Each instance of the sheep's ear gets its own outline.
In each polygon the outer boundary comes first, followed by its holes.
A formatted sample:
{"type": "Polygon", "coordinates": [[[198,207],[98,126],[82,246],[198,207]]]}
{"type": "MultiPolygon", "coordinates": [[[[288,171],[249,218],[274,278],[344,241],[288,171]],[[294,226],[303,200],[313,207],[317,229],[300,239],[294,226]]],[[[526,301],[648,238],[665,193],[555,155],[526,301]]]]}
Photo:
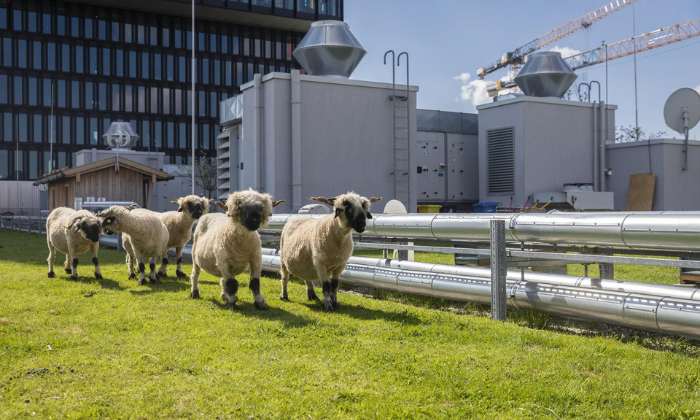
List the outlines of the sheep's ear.
{"type": "Polygon", "coordinates": [[[382,200],[382,197],[373,197],[370,199],[370,203],[376,202],[382,200]]]}
{"type": "Polygon", "coordinates": [[[177,211],[178,212],[182,212],[183,211],[183,207],[181,206],[180,205],[177,211]]]}
{"type": "Polygon", "coordinates": [[[178,204],[178,202],[176,201],[171,201],[172,204],[178,204]]]}
{"type": "Polygon", "coordinates": [[[338,217],[343,211],[342,209],[335,209],[335,214],[334,219],[338,217]]]}
{"type": "Polygon", "coordinates": [[[126,209],[130,211],[133,210],[133,209],[138,207],[138,205],[137,204],[133,204],[131,205],[126,207],[126,209]]]}
{"type": "Polygon", "coordinates": [[[282,200],[284,199],[280,200],[274,201],[273,200],[272,205],[273,208],[280,204],[284,202],[286,202],[286,200],[282,200]]]}
{"type": "Polygon", "coordinates": [[[81,224],[80,223],[76,223],[75,225],[75,229],[74,232],[77,233],[79,232],[81,228],[81,224]]]}
{"type": "Polygon", "coordinates": [[[366,218],[368,219],[372,219],[373,217],[370,212],[366,212],[366,218]]]}
{"type": "Polygon", "coordinates": [[[310,197],[310,200],[317,201],[327,204],[331,206],[334,206],[334,202],[336,201],[336,197],[329,198],[321,197],[310,197]]]}
{"type": "Polygon", "coordinates": [[[228,210],[228,207],[224,203],[220,201],[216,201],[215,204],[221,208],[225,212],[229,211],[228,210]]]}

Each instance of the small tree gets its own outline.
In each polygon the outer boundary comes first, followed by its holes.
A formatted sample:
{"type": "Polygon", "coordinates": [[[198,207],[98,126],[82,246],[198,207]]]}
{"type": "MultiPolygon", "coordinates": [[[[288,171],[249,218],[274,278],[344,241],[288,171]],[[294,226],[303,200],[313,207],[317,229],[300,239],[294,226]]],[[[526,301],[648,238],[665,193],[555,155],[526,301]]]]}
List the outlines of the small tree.
{"type": "Polygon", "coordinates": [[[666,132],[660,131],[655,133],[651,133],[647,135],[643,129],[639,127],[635,127],[631,125],[627,127],[621,126],[616,128],[616,142],[621,143],[651,140],[661,138],[666,134],[666,132]]]}
{"type": "MultiPolygon", "coordinates": [[[[195,172],[194,177],[196,186],[203,189],[207,192],[207,197],[211,200],[213,191],[217,190],[217,170],[215,158],[207,157],[202,150],[200,152],[200,156],[195,163],[195,172]]],[[[184,166],[189,179],[192,179],[192,168],[190,165],[184,166]]]]}

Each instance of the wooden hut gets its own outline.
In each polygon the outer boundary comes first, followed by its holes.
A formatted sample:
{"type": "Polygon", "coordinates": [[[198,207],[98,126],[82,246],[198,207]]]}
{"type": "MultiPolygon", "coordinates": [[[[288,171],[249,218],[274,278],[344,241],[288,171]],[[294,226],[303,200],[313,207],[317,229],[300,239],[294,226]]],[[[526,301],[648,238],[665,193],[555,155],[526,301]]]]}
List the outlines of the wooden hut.
{"type": "Polygon", "coordinates": [[[150,208],[153,188],[154,183],[168,179],[169,175],[164,172],[127,159],[114,157],[73,168],[63,168],[44,175],[36,181],[33,185],[48,184],[49,211],[62,206],[73,208],[76,196],[84,199],[88,197],[103,197],[110,201],[130,201],[138,203],[140,207],[150,208]]]}

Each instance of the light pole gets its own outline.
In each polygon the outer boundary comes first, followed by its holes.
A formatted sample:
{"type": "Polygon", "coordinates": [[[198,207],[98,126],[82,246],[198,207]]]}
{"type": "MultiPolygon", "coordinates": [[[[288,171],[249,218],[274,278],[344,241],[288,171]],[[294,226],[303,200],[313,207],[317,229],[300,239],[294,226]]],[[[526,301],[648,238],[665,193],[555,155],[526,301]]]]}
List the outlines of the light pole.
{"type": "Polygon", "coordinates": [[[191,77],[192,92],[191,101],[192,122],[191,141],[191,167],[192,177],[191,181],[192,185],[192,194],[195,195],[195,144],[196,140],[195,135],[196,135],[195,120],[195,78],[196,72],[195,49],[195,2],[192,0],[192,54],[191,77]]]}

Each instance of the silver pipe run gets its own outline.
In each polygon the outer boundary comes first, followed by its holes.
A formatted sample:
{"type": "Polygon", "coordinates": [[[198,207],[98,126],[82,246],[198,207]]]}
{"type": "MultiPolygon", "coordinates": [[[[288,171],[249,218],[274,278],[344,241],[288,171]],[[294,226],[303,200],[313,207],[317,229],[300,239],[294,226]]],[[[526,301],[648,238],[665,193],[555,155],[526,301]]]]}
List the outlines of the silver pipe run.
{"type": "MultiPolygon", "coordinates": [[[[553,244],[563,244],[692,251],[700,251],[700,212],[621,212],[581,213],[553,212],[549,213],[458,214],[454,213],[424,214],[381,214],[367,220],[366,231],[362,234],[368,236],[422,238],[449,240],[470,240],[488,242],[490,238],[490,220],[501,219],[506,221],[506,240],[514,242],[535,242],[553,244]]],[[[265,230],[280,231],[288,220],[298,217],[324,217],[286,214],[272,216],[265,230]]]]}
{"type": "MultiPolygon", "coordinates": [[[[520,272],[509,271],[507,277],[508,304],[519,309],[535,309],[551,314],[590,321],[601,322],[660,333],[672,334],[700,338],[700,295],[696,295],[697,290],[676,287],[540,273],[526,273],[524,279],[520,279],[520,272]]],[[[460,267],[352,256],[339,279],[350,284],[439,298],[487,304],[491,302],[490,268],[460,267]]],[[[263,248],[263,270],[280,271],[279,251],[263,248]]]]}

